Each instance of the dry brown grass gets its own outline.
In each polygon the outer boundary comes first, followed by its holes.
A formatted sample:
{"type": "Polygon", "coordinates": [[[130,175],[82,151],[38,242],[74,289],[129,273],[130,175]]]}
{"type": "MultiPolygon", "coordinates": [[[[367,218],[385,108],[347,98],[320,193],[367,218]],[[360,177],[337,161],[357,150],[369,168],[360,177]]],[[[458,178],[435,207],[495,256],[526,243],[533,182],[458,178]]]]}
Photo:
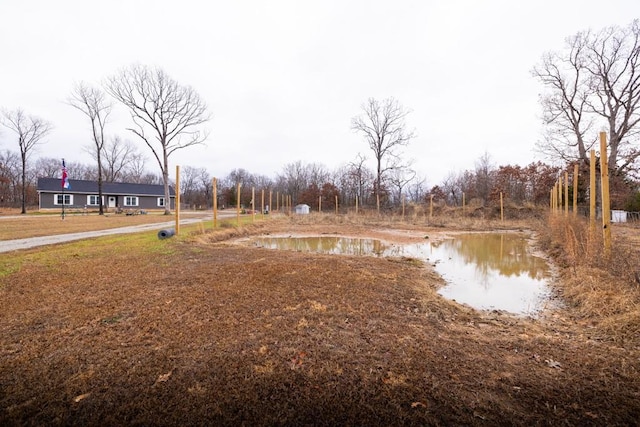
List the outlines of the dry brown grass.
{"type": "Polygon", "coordinates": [[[228,239],[250,234],[307,232],[390,236],[389,229],[401,231],[399,240],[449,229],[377,218],[374,225],[348,218],[294,217],[275,217],[237,230],[229,227],[213,230],[185,229],[184,235],[161,241],[152,233],[118,236],[3,254],[0,268],[0,321],[0,425],[532,425],[633,425],[640,417],[640,351],[587,338],[591,329],[582,323],[540,321],[469,309],[443,299],[435,292],[443,281],[428,267],[410,259],[342,256],[277,251],[235,244],[228,239]]]}
{"type": "Polygon", "coordinates": [[[531,218],[526,218],[519,215],[501,221],[499,216],[489,215],[474,214],[475,211],[467,210],[463,212],[462,208],[445,207],[436,209],[432,217],[422,208],[414,210],[407,210],[404,216],[400,213],[380,214],[373,210],[359,211],[357,215],[354,210],[350,210],[348,214],[338,215],[331,213],[322,213],[314,212],[309,215],[295,215],[290,217],[292,222],[302,225],[329,225],[334,224],[338,225],[387,227],[423,228],[477,231],[515,229],[530,229],[532,222],[531,218]]]}
{"type": "Polygon", "coordinates": [[[140,215],[108,214],[103,216],[95,215],[68,214],[63,221],[60,215],[24,215],[16,218],[10,217],[0,217],[0,240],[8,240],[79,232],[100,230],[137,225],[165,222],[175,220],[173,215],[167,216],[160,213],[150,213],[146,215],[140,215]]]}
{"type": "Polygon", "coordinates": [[[640,233],[637,229],[624,225],[614,225],[612,232],[613,240],[611,254],[605,254],[600,224],[596,224],[595,229],[590,229],[589,222],[581,218],[558,216],[550,216],[547,226],[541,228],[541,242],[543,247],[563,269],[558,285],[559,295],[571,307],[570,316],[593,326],[593,335],[601,339],[614,340],[618,345],[640,346],[640,282],[638,278],[640,271],[640,247],[637,243],[640,233]]]}

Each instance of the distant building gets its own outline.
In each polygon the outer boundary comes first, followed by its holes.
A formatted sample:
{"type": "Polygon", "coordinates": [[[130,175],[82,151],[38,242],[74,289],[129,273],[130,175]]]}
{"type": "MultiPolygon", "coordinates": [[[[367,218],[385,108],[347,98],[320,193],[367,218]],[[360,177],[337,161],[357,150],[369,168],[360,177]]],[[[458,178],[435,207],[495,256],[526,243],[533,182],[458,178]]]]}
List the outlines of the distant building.
{"type": "Polygon", "coordinates": [[[300,204],[295,206],[295,213],[298,214],[309,214],[310,212],[310,206],[306,204],[300,204]]]}
{"type": "MultiPolygon", "coordinates": [[[[63,191],[60,178],[38,178],[37,190],[39,197],[39,210],[46,210],[61,209],[64,202],[65,208],[76,209],[98,209],[101,204],[108,209],[118,210],[164,210],[167,205],[164,194],[164,186],[156,184],[144,184],[103,182],[102,187],[103,200],[99,200],[97,181],[79,180],[69,180],[70,188],[63,191]]],[[[175,206],[175,188],[170,187],[169,209],[173,210],[175,206]]]]}
{"type": "Polygon", "coordinates": [[[615,223],[626,222],[627,222],[627,212],[623,210],[612,210],[611,212],[612,218],[611,216],[611,221],[615,223]]]}

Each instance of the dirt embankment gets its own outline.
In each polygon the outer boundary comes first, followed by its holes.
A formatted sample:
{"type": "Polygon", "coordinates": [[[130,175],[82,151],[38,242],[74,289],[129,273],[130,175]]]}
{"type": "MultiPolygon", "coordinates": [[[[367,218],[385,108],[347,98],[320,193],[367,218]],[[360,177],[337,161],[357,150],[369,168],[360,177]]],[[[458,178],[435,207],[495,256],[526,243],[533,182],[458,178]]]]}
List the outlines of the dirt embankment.
{"type": "MultiPolygon", "coordinates": [[[[339,256],[276,251],[233,244],[226,239],[239,234],[230,229],[192,239],[167,241],[153,252],[109,252],[108,259],[98,247],[78,254],[69,249],[62,258],[46,257],[30,262],[27,257],[19,271],[0,277],[0,422],[4,424],[120,425],[125,424],[160,425],[216,424],[223,425],[634,425],[640,417],[640,352],[637,347],[616,345],[605,337],[593,337],[588,327],[572,320],[568,311],[551,313],[543,320],[523,319],[500,313],[479,312],[442,299],[435,291],[443,282],[430,268],[413,259],[339,256]]],[[[406,241],[443,230],[409,227],[399,233],[389,233],[389,227],[337,224],[311,225],[274,221],[271,225],[245,229],[243,233],[309,232],[375,236],[406,241]]]]}

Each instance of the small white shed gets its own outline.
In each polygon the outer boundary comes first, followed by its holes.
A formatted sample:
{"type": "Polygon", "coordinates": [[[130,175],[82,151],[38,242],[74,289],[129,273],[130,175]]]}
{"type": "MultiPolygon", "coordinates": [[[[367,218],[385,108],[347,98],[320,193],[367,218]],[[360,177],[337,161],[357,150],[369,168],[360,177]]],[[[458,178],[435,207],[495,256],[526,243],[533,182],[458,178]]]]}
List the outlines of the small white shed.
{"type": "Polygon", "coordinates": [[[306,204],[300,204],[295,206],[295,213],[298,214],[309,214],[310,212],[310,206],[306,204]]]}
{"type": "Polygon", "coordinates": [[[623,210],[612,210],[611,213],[611,221],[615,223],[627,222],[627,212],[623,210]]]}

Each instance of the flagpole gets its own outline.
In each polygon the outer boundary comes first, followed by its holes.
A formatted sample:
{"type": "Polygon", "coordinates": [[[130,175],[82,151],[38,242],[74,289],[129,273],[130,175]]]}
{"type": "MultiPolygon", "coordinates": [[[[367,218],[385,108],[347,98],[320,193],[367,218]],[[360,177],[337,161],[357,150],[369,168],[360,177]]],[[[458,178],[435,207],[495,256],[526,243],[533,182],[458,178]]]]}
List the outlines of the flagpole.
{"type": "Polygon", "coordinates": [[[64,158],[62,159],[63,167],[63,176],[61,185],[62,187],[62,210],[61,219],[64,220],[65,218],[65,200],[64,193],[65,187],[64,182],[65,178],[64,175],[64,171],[66,167],[64,160],[64,158]]]}

